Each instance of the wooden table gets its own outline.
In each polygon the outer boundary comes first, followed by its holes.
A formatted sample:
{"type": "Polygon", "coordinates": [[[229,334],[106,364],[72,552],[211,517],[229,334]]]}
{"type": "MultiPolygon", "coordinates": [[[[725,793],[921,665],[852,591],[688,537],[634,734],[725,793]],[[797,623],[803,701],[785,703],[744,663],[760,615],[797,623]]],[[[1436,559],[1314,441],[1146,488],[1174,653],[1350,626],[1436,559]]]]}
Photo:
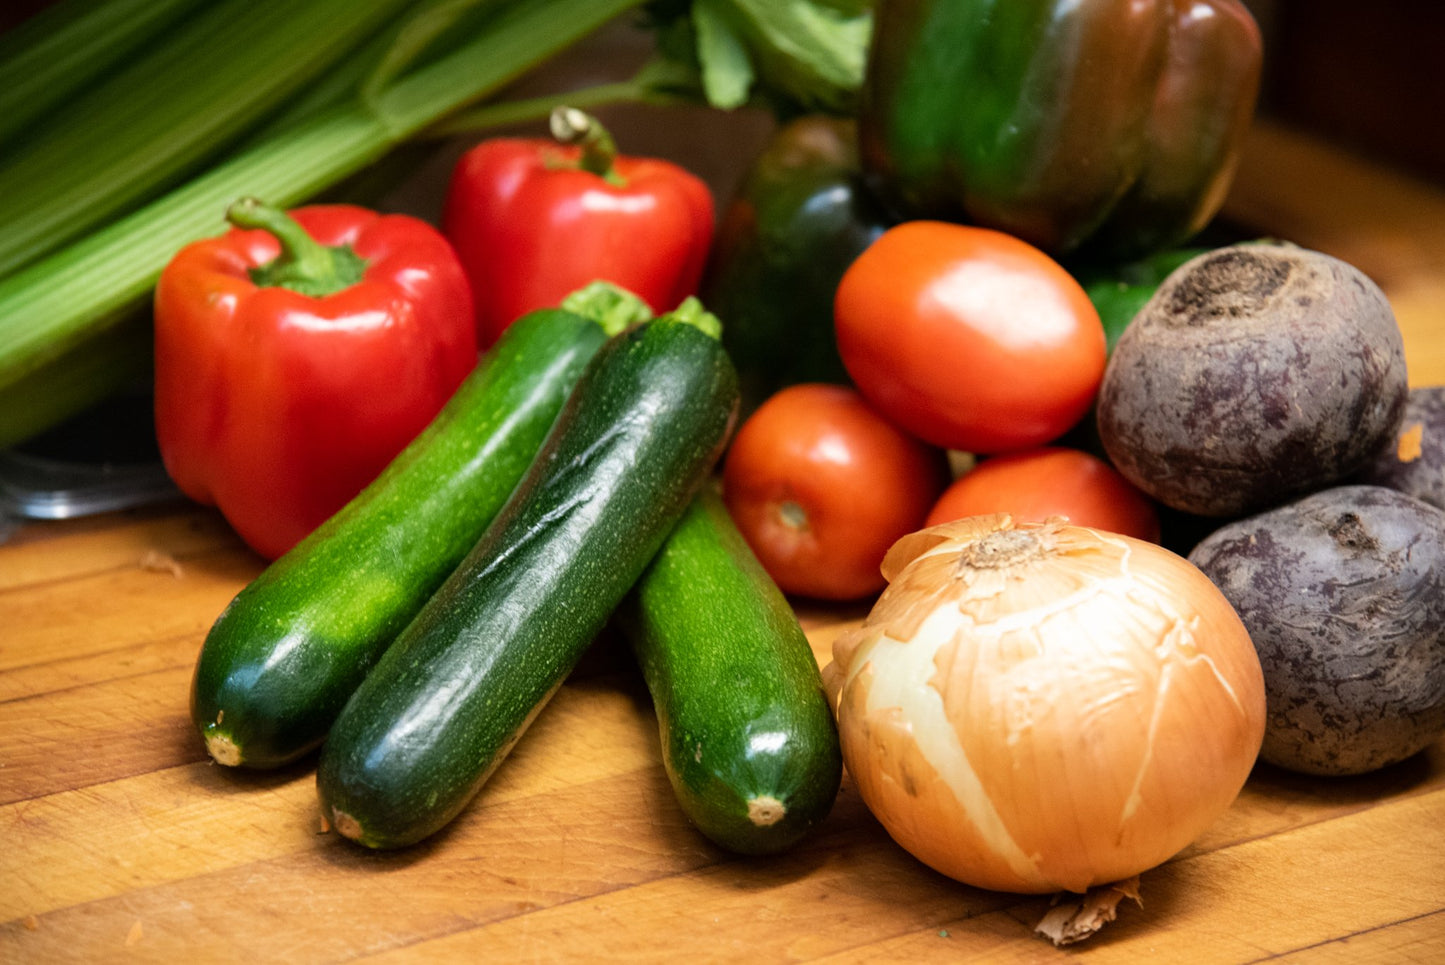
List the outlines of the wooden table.
{"type": "MultiPolygon", "coordinates": [[[[1311,780],[1261,766],[1234,806],[1185,852],[1142,878],[1142,907],[1122,904],[1118,921],[1084,944],[1061,950],[1031,932],[1049,900],[972,890],[927,870],[891,842],[847,783],[821,830],[788,855],[765,859],[730,857],[695,834],[676,810],[660,763],[656,729],[645,691],[624,659],[604,646],[555,699],[470,809],[447,831],[409,851],[375,855],[320,830],[310,761],[273,774],[238,773],[210,764],[187,720],[190,669],[207,628],[226,602],[262,568],[213,512],[183,504],[76,521],[27,525],[0,553],[0,961],[447,961],[622,960],[1056,961],[1247,962],[1268,958],[1333,962],[1445,961],[1445,741],[1382,773],[1351,780],[1311,780]]],[[[1346,257],[1382,281],[1400,316],[1415,385],[1445,381],[1445,193],[1389,175],[1284,131],[1259,127],[1227,211],[1232,220],[1346,257]]],[[[831,638],[861,612],[799,610],[817,652],[826,661],[831,638]]]]}

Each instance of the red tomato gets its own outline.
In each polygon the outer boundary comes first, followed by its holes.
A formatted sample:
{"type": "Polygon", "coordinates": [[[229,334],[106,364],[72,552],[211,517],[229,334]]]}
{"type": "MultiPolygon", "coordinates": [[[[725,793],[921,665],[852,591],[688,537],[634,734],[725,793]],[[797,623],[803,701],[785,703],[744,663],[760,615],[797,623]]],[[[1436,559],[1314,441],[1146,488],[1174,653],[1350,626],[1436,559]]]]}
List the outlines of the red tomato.
{"type": "Polygon", "coordinates": [[[879,568],[886,551],[899,538],[919,528],[947,480],[943,453],[900,431],[873,411],[855,390],[843,386],[808,383],[787,387],[766,400],[739,429],[724,463],[723,495],[733,519],[767,571],[786,593],[832,600],[856,599],[880,591],[885,584],[879,568]]]}
{"type": "Polygon", "coordinates": [[[1038,446],[1059,437],[1086,413],[1100,384],[1106,359],[1106,339],[1100,317],[1080,285],[1044,252],[1007,234],[982,228],[932,221],[914,221],[892,227],[858,257],[843,276],[834,301],[839,352],[854,383],[876,409],[900,427],[936,445],[977,454],[1038,446]]]}
{"type": "Polygon", "coordinates": [[[1066,516],[1071,523],[1158,542],[1161,527],[1153,503],[1105,461],[1082,451],[1058,447],[1043,447],[986,458],[948,487],[926,518],[929,526],[973,515],[1008,513],[1022,521],[1042,520],[1051,516],[1066,516]]]}

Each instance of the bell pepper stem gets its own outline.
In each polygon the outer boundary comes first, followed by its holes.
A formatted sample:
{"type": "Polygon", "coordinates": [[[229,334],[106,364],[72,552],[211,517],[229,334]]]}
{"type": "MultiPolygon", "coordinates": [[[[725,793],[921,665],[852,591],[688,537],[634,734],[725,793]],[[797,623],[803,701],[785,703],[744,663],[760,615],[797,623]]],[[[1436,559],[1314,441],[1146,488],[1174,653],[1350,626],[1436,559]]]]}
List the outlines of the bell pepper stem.
{"type": "Polygon", "coordinates": [[[313,239],[299,223],[282,209],[264,203],[248,196],[235,202],[227,210],[227,220],[237,228],[265,230],[275,237],[282,250],[274,260],[250,270],[251,278],[259,287],[284,287],[312,297],[322,297],[345,289],[360,281],[367,263],[347,246],[326,246],[313,239]]]}
{"type": "Polygon", "coordinates": [[[622,180],[614,168],[617,151],[615,142],[610,133],[597,119],[577,108],[563,105],[556,108],[550,113],[549,124],[552,135],[559,143],[580,145],[582,150],[578,164],[581,169],[596,174],[612,184],[620,184],[622,180]]]}

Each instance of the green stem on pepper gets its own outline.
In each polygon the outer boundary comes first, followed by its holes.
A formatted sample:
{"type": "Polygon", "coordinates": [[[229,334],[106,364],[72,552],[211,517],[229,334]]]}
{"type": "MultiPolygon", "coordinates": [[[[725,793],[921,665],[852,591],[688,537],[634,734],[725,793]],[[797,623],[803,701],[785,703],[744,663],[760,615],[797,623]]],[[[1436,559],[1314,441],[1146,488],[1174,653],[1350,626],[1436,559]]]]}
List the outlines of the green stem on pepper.
{"type": "Polygon", "coordinates": [[[578,165],[580,169],[597,175],[612,185],[621,186],[625,183],[614,167],[617,154],[616,144],[610,133],[594,117],[575,107],[563,105],[555,108],[549,116],[549,126],[553,137],[560,143],[570,145],[580,145],[581,149],[578,165]]]}
{"type": "Polygon", "coordinates": [[[283,287],[308,296],[320,298],[351,287],[362,279],[367,263],[348,246],[325,246],[313,239],[297,221],[281,209],[248,197],[236,201],[227,209],[227,221],[239,228],[265,230],[275,237],[281,247],[280,255],[270,261],[249,271],[251,279],[259,287],[283,287]]]}

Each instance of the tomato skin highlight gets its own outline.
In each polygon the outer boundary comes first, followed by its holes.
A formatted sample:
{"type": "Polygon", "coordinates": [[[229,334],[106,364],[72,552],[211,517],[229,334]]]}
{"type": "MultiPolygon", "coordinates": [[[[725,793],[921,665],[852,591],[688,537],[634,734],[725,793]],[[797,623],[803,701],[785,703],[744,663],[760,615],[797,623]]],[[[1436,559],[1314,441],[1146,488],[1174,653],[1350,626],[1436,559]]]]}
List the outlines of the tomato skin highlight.
{"type": "Polygon", "coordinates": [[[768,573],[786,593],[826,600],[855,600],[880,591],[885,584],[879,567],[888,548],[900,537],[919,528],[947,481],[944,453],[903,432],[876,413],[854,389],[845,386],[805,383],[787,387],[767,399],[739,428],[724,462],[723,495],[730,514],[768,573]]]}
{"type": "Polygon", "coordinates": [[[974,515],[1008,513],[1020,521],[1040,521],[1052,516],[1064,516],[1077,525],[1118,533],[1153,542],[1160,542],[1160,522],[1154,504],[1108,463],[1088,453],[1063,447],[1042,447],[989,457],[951,483],[928,514],[926,525],[930,526],[974,515]]]}
{"type": "Polygon", "coordinates": [[[1099,387],[1106,360],[1106,341],[1099,314],[1078,282],[1046,253],[1014,237],[990,229],[933,221],[912,221],[891,228],[855,260],[841,280],[835,300],[835,326],[840,354],[852,380],[874,408],[905,430],[936,446],[982,454],[1039,446],[1058,438],[1085,415],[1099,387]]]}

